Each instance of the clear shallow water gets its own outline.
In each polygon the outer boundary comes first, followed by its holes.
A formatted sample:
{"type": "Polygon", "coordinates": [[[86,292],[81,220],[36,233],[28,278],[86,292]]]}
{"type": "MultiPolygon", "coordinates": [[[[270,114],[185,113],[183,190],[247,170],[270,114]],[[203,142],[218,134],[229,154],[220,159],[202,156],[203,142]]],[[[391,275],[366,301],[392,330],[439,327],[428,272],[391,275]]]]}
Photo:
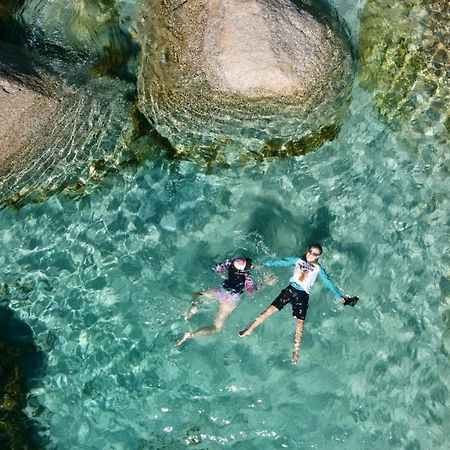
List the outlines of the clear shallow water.
{"type": "MultiPolygon", "coordinates": [[[[33,328],[37,342],[48,355],[47,372],[32,391],[29,410],[31,415],[40,404],[45,408],[38,418],[49,440],[48,449],[151,449],[212,448],[273,449],[279,448],[356,449],[366,448],[445,449],[448,421],[448,324],[443,319],[448,303],[444,278],[448,270],[448,164],[430,135],[411,149],[410,140],[385,128],[372,110],[369,96],[355,84],[350,111],[338,138],[314,153],[295,159],[204,172],[193,163],[153,160],[137,170],[114,175],[76,199],[59,194],[40,204],[0,212],[2,281],[9,286],[11,308],[33,328]],[[288,309],[274,316],[250,337],[242,340],[237,335],[274,297],[289,279],[290,269],[277,269],[278,283],[242,302],[220,335],[201,339],[176,349],[172,344],[183,332],[212,322],[215,306],[206,307],[187,325],[182,318],[194,291],[219,285],[220,280],[209,269],[214,263],[244,251],[256,258],[297,254],[312,240],[324,242],[323,264],[344,291],[362,297],[356,308],[342,308],[318,282],[311,298],[299,366],[289,364],[295,325],[288,309]]],[[[356,14],[342,3],[343,16],[355,27],[356,14]]]]}
{"type": "Polygon", "coordinates": [[[445,405],[448,395],[448,365],[444,353],[443,294],[440,288],[446,250],[448,183],[438,160],[427,166],[385,130],[368,108],[366,95],[355,86],[353,107],[339,138],[319,151],[295,160],[271,161],[259,166],[237,167],[205,176],[194,164],[153,161],[136,171],[116,175],[77,200],[58,195],[39,205],[30,205],[17,212],[3,210],[0,217],[3,239],[0,256],[4,279],[11,289],[11,305],[33,329],[37,342],[48,354],[48,372],[32,393],[32,402],[46,407],[39,420],[50,437],[49,448],[181,448],[198,443],[197,448],[214,448],[224,445],[240,448],[443,448],[448,427],[445,405]],[[294,324],[289,311],[282,311],[246,340],[237,337],[237,332],[265,307],[290,276],[288,270],[278,269],[279,282],[242,303],[219,336],[203,338],[176,349],[172,343],[187,329],[209,323],[214,317],[214,307],[206,308],[187,325],[182,319],[193,291],[220,283],[210,269],[213,263],[244,250],[254,257],[295,254],[311,239],[323,241],[326,251],[322,263],[346,292],[359,295],[362,300],[354,309],[338,306],[326,290],[318,285],[312,297],[299,366],[289,365],[294,324]]]}

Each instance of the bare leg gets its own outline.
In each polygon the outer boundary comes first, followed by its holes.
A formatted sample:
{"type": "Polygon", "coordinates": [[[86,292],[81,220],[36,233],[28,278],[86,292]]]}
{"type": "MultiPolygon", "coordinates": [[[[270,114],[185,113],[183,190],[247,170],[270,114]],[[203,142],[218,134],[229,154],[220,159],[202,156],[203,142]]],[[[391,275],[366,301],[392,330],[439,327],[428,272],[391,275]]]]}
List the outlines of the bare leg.
{"type": "Polygon", "coordinates": [[[213,325],[209,327],[204,327],[192,333],[190,337],[196,337],[205,336],[217,333],[221,331],[225,323],[232,311],[236,308],[237,304],[232,302],[224,302],[221,303],[217,312],[215,320],[213,325]]]}
{"type": "Polygon", "coordinates": [[[239,335],[242,337],[250,335],[254,330],[257,327],[263,322],[270,316],[274,313],[279,311],[275,306],[271,305],[259,316],[258,316],[252,324],[244,330],[239,332],[239,335]]]}
{"type": "Polygon", "coordinates": [[[184,314],[184,318],[185,320],[189,320],[192,316],[198,312],[198,308],[201,303],[202,303],[200,299],[203,296],[209,299],[213,299],[215,295],[215,290],[206,290],[208,291],[197,292],[193,295],[191,303],[191,306],[188,311],[184,314]]]}
{"type": "Polygon", "coordinates": [[[175,342],[175,346],[178,346],[190,339],[202,336],[205,336],[221,332],[224,325],[229,316],[237,305],[236,303],[228,302],[221,303],[217,312],[214,324],[212,326],[206,327],[201,328],[194,332],[186,332],[183,337],[175,342]]]}
{"type": "Polygon", "coordinates": [[[304,323],[304,320],[298,319],[297,318],[296,328],[296,332],[295,336],[293,353],[292,358],[292,364],[297,364],[299,356],[300,348],[302,339],[304,323]]]}

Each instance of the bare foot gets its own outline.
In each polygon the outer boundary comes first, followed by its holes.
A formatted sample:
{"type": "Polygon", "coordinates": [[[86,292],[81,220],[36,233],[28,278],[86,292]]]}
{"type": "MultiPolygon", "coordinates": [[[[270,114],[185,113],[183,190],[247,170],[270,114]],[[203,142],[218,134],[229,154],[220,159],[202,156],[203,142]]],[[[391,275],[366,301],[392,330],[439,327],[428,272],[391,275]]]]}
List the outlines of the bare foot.
{"type": "Polygon", "coordinates": [[[179,346],[192,337],[192,336],[191,332],[185,332],[182,338],[178,339],[175,343],[174,345],[177,346],[179,346]]]}
{"type": "Polygon", "coordinates": [[[253,332],[248,328],[244,330],[239,332],[239,336],[242,337],[244,337],[249,335],[253,332]]]}
{"type": "Polygon", "coordinates": [[[189,320],[192,316],[198,312],[198,307],[196,306],[192,306],[184,315],[184,320],[189,320]]]}

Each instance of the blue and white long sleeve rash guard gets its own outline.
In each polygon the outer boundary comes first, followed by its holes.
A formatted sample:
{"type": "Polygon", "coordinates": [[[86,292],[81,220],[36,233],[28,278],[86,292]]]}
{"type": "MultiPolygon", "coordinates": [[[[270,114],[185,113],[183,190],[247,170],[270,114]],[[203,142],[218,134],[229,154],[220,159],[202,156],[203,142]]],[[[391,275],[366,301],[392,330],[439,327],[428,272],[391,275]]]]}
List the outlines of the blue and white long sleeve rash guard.
{"type": "Polygon", "coordinates": [[[271,267],[294,266],[293,274],[289,281],[291,285],[296,289],[305,291],[306,293],[310,294],[311,289],[316,280],[317,276],[321,279],[327,288],[334,294],[337,299],[343,296],[324,269],[318,263],[312,264],[309,263],[297,256],[292,257],[288,257],[281,259],[271,259],[262,261],[263,266],[271,267]]]}

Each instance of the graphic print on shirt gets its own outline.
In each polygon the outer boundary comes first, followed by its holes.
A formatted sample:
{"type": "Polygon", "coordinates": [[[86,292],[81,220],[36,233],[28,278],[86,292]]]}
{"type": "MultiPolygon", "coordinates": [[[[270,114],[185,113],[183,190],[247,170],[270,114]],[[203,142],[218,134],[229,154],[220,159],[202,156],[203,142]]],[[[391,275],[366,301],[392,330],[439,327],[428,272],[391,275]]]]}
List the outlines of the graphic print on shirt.
{"type": "Polygon", "coordinates": [[[315,266],[312,265],[300,259],[297,263],[297,271],[296,269],[294,276],[298,279],[294,280],[299,284],[302,284],[310,273],[313,273],[315,270],[315,266]]]}
{"type": "Polygon", "coordinates": [[[319,264],[311,264],[304,260],[300,258],[296,261],[294,269],[293,274],[290,280],[291,284],[293,282],[297,286],[299,286],[309,294],[314,283],[320,271],[320,267],[319,264]]]}

